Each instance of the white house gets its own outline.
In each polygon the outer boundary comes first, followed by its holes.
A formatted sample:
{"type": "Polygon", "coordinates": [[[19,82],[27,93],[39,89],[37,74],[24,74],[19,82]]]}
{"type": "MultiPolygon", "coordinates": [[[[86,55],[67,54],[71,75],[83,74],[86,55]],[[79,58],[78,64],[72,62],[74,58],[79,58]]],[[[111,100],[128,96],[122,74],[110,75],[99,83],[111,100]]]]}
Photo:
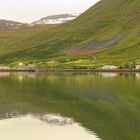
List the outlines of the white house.
{"type": "Polygon", "coordinates": [[[118,69],[118,67],[113,65],[105,65],[104,67],[103,65],[101,69],[105,70],[109,70],[118,69]]]}
{"type": "Polygon", "coordinates": [[[139,70],[140,70],[140,65],[136,65],[136,69],[139,70]]]}
{"type": "Polygon", "coordinates": [[[24,63],[20,62],[19,64],[18,62],[17,70],[23,70],[27,69],[26,65],[24,63]]]}
{"type": "Polygon", "coordinates": [[[20,67],[26,66],[25,65],[25,63],[24,65],[21,61],[18,65],[20,67]]]}

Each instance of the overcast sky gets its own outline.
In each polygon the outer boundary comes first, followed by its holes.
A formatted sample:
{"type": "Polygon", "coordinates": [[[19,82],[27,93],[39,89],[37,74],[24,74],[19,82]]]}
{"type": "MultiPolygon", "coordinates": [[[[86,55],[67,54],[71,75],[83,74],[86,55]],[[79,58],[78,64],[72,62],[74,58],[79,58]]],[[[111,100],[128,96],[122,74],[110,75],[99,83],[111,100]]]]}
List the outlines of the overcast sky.
{"type": "Polygon", "coordinates": [[[55,14],[72,13],[81,13],[83,12],[97,2],[99,0],[0,0],[0,19],[5,19],[18,21],[23,22],[31,22],[39,19],[46,16],[55,14]]]}

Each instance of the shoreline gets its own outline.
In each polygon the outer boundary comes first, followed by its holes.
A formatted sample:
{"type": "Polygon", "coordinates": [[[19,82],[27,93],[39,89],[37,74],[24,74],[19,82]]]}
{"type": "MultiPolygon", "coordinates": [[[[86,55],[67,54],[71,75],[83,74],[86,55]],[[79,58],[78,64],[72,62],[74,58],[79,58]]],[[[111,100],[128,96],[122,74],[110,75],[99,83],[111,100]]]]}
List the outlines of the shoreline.
{"type": "Polygon", "coordinates": [[[140,72],[140,69],[51,69],[47,68],[49,69],[33,69],[29,70],[31,69],[25,70],[12,69],[8,70],[0,70],[0,72],[100,72],[113,73],[111,72],[116,73],[125,72],[125,73],[129,72],[130,73],[135,73],[140,72]]]}
{"type": "Polygon", "coordinates": [[[135,69],[111,69],[113,70],[107,69],[47,69],[43,70],[38,70],[38,72],[99,72],[110,73],[114,72],[112,73],[122,73],[120,72],[129,73],[135,73],[140,72],[140,68],[139,70],[135,69]]]}

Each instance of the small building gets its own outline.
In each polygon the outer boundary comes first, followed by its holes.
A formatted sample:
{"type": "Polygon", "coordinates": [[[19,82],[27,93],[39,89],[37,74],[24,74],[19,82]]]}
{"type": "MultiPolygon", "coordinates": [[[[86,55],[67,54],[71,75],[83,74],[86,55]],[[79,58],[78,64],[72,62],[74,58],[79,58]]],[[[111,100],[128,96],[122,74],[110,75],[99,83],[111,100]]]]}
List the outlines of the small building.
{"type": "Polygon", "coordinates": [[[28,67],[32,68],[36,68],[36,64],[28,64],[28,67]]]}
{"type": "Polygon", "coordinates": [[[16,68],[18,69],[16,70],[23,70],[27,69],[26,65],[24,63],[20,62],[16,68]]]}
{"type": "Polygon", "coordinates": [[[24,65],[21,61],[18,65],[18,67],[22,67],[26,65],[25,64],[24,65]]]}
{"type": "Polygon", "coordinates": [[[138,70],[140,70],[140,65],[136,65],[135,69],[136,68],[138,70]]]}
{"type": "Polygon", "coordinates": [[[9,71],[10,69],[10,67],[6,66],[0,66],[0,71],[9,71]]]}
{"type": "Polygon", "coordinates": [[[31,70],[36,70],[37,69],[36,64],[28,64],[28,69],[31,70]]]}
{"type": "Polygon", "coordinates": [[[114,65],[104,65],[106,66],[102,66],[101,69],[105,70],[109,70],[118,69],[118,67],[114,65]]]}

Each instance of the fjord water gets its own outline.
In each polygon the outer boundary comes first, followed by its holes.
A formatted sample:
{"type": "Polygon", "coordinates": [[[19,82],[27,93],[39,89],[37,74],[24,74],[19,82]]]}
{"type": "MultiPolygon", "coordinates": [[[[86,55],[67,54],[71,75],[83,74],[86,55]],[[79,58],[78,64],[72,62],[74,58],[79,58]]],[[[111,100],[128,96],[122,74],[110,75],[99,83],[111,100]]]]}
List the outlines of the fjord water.
{"type": "Polygon", "coordinates": [[[133,74],[99,73],[45,73],[41,74],[27,73],[0,73],[0,139],[5,140],[43,140],[139,140],[140,138],[140,73],[133,74]]]}

